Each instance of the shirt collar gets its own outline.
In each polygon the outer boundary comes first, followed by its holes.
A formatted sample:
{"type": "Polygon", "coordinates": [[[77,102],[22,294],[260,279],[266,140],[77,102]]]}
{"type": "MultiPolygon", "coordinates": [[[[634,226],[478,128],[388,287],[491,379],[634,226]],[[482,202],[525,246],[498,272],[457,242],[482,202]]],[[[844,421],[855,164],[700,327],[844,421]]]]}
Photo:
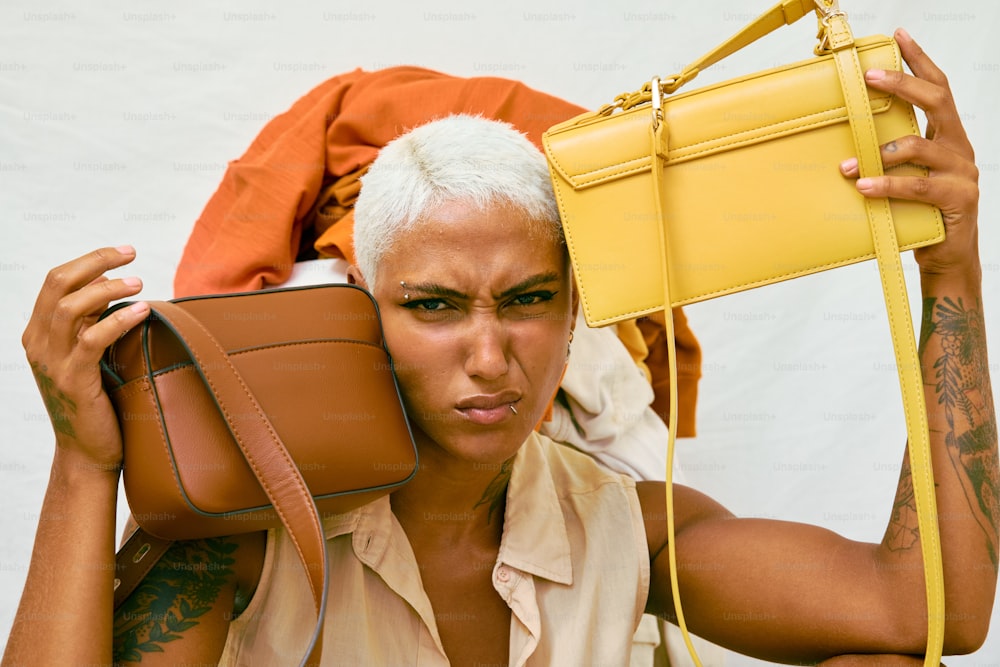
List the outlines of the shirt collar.
{"type": "MultiPolygon", "coordinates": [[[[522,571],[562,584],[571,585],[573,580],[571,550],[566,525],[548,462],[545,456],[541,437],[533,431],[516,454],[508,485],[503,534],[497,560],[522,571]]],[[[384,496],[353,511],[324,518],[325,535],[328,539],[341,535],[354,532],[356,551],[359,547],[377,560],[381,551],[388,546],[388,537],[393,520],[388,496],[384,496]],[[364,546],[356,542],[364,535],[364,546]]],[[[560,446],[549,442],[547,446],[560,446]]]]}
{"type": "MultiPolygon", "coordinates": [[[[504,528],[498,560],[520,570],[566,585],[572,584],[573,578],[570,544],[564,519],[550,469],[544,453],[541,436],[533,432],[517,453],[508,486],[504,528]]],[[[548,446],[558,446],[548,442],[548,446]]]]}

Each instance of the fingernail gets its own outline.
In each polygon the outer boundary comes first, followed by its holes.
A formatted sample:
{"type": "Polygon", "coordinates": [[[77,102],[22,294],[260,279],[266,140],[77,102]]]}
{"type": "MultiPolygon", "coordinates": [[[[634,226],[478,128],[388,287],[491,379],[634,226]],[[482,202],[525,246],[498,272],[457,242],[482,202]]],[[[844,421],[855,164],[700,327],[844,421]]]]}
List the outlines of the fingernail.
{"type": "Polygon", "coordinates": [[[873,82],[882,81],[885,77],[885,71],[881,69],[871,69],[866,72],[865,76],[867,81],[873,82]]]}
{"type": "Polygon", "coordinates": [[[857,158],[849,158],[840,163],[840,169],[844,172],[850,173],[856,170],[858,166],[858,162],[857,158]]]}
{"type": "Polygon", "coordinates": [[[149,308],[145,302],[137,302],[130,305],[129,310],[136,314],[140,314],[145,312],[149,308]]]}
{"type": "Polygon", "coordinates": [[[115,248],[118,252],[124,255],[131,255],[135,254],[135,250],[133,246],[129,245],[122,245],[115,248]]]}
{"type": "Polygon", "coordinates": [[[136,277],[128,277],[121,280],[126,285],[130,287],[139,287],[141,284],[141,280],[136,277]]]}
{"type": "Polygon", "coordinates": [[[904,37],[904,38],[912,41],[912,37],[908,32],[908,31],[901,27],[896,30],[897,35],[904,37]]]}
{"type": "Polygon", "coordinates": [[[859,191],[869,191],[873,189],[874,183],[872,179],[868,178],[861,178],[856,182],[856,186],[859,191]]]}

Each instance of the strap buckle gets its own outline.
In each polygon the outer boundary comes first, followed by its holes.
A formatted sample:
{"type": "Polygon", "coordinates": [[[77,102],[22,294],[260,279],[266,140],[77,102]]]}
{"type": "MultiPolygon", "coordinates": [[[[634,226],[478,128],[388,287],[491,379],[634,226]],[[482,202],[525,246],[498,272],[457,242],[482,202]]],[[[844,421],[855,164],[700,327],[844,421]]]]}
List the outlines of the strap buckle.
{"type": "Polygon", "coordinates": [[[650,82],[651,91],[652,113],[652,127],[654,131],[658,128],[663,119],[661,88],[659,77],[653,77],[650,82]]]}
{"type": "Polygon", "coordinates": [[[817,8],[816,10],[818,18],[818,30],[817,35],[818,43],[814,49],[815,55],[820,56],[830,53],[829,44],[829,33],[830,23],[835,17],[847,18],[847,13],[840,8],[838,0],[814,0],[817,8]]]}
{"type": "Polygon", "coordinates": [[[839,0],[813,0],[817,8],[817,12],[821,13],[823,17],[828,17],[833,14],[842,13],[842,11],[839,6],[839,0]]]}

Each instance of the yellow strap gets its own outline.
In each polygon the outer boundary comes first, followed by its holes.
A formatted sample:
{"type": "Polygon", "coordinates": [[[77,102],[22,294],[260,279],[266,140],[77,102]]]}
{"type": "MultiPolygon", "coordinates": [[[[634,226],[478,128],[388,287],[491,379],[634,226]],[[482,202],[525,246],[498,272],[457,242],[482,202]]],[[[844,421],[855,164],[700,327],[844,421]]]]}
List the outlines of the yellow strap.
{"type": "MultiPolygon", "coordinates": [[[[913,334],[905,280],[888,199],[866,198],[865,202],[885,300],[901,388],[908,437],[911,472],[921,540],[928,611],[928,634],[925,667],[936,667],[940,664],[944,630],[944,604],[943,573],[926,408],[918,354],[913,334]]],[[[882,163],[867,92],[850,29],[843,14],[833,14],[828,21],[827,44],[833,51],[853,133],[861,177],[882,175],[882,163]]],[[[681,606],[677,568],[673,488],[673,464],[677,425],[677,385],[676,360],[665,225],[661,223],[659,230],[666,338],[668,349],[670,400],[666,470],[666,501],[669,573],[677,622],[694,664],[698,667],[702,665],[693,646],[681,606]]],[[[774,24],[777,9],[784,17],[793,16],[788,24],[805,14],[794,14],[807,3],[789,0],[777,5],[741,33],[685,70],[696,74],[699,68],[708,66],[782,24],[774,24]]],[[[665,123],[654,121],[651,125],[654,199],[658,216],[662,222],[662,156],[658,148],[664,145],[665,123]]],[[[658,83],[652,95],[659,96],[658,83]]],[[[682,76],[674,84],[683,83],[682,76]]]]}
{"type": "MultiPolygon", "coordinates": [[[[673,93],[686,83],[696,77],[698,73],[784,25],[790,25],[817,8],[835,4],[837,0],[782,0],[761,15],[725,42],[688,65],[679,73],[660,80],[661,90],[667,94],[673,93]]],[[[629,109],[651,101],[651,82],[647,82],[640,90],[619,94],[613,103],[605,105],[594,114],[588,114],[569,120],[567,124],[579,122],[585,117],[610,115],[616,109],[629,109]]]]}
{"type": "MultiPolygon", "coordinates": [[[[909,455],[923,561],[928,612],[928,634],[925,665],[935,667],[940,664],[943,643],[945,618],[943,572],[926,407],[918,351],[915,343],[907,293],[892,216],[887,198],[874,199],[866,197],[865,202],[885,300],[902,395],[909,446],[909,455]]],[[[862,70],[849,26],[842,15],[831,17],[827,34],[830,47],[833,51],[853,133],[861,177],[875,177],[883,175],[881,156],[862,70]]]]}
{"type": "MultiPolygon", "coordinates": [[[[678,420],[678,391],[675,337],[669,285],[669,271],[667,261],[665,224],[658,225],[661,262],[661,278],[663,285],[665,334],[668,354],[669,400],[667,455],[665,475],[666,514],[668,537],[668,561],[672,595],[677,621],[686,645],[696,667],[703,667],[691,641],[681,606],[677,568],[673,482],[673,463],[678,420]]],[[[662,200],[662,178],[663,166],[656,147],[666,146],[664,135],[666,125],[662,122],[653,122],[651,126],[653,153],[652,179],[657,217],[663,221],[662,200]]]]}
{"type": "Polygon", "coordinates": [[[680,74],[664,87],[665,92],[670,93],[695,77],[698,73],[779,28],[785,25],[790,25],[817,8],[815,0],[783,0],[766,11],[728,40],[711,51],[705,54],[684,68],[680,74]]]}

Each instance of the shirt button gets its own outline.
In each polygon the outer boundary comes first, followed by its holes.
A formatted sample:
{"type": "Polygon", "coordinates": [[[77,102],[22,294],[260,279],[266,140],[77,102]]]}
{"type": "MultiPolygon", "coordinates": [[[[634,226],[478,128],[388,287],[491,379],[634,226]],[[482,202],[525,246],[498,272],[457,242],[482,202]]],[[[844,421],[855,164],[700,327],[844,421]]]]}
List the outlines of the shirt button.
{"type": "Polygon", "coordinates": [[[500,566],[497,571],[497,577],[499,581],[503,582],[507,582],[510,578],[510,574],[509,570],[504,566],[500,566]]]}

